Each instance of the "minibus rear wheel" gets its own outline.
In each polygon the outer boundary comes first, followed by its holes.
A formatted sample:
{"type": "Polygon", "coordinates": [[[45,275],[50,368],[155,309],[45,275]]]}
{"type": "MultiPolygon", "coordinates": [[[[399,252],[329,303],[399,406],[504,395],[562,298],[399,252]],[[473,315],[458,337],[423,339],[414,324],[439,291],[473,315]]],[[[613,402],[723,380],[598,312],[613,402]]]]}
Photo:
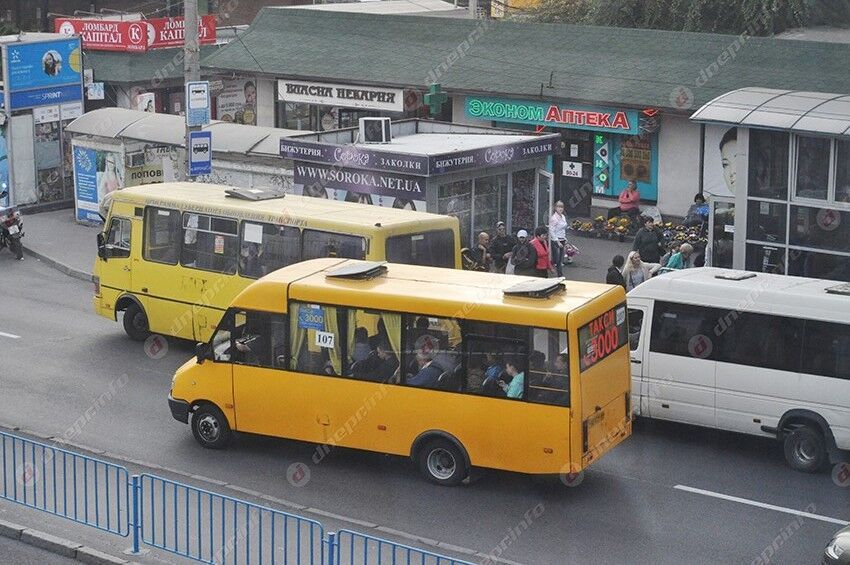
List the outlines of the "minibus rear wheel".
{"type": "Polygon", "coordinates": [[[143,341],[149,337],[150,333],[148,322],[146,315],[139,305],[135,303],[130,303],[124,312],[123,319],[123,324],[125,331],[132,340],[139,341],[143,341]]]}
{"type": "Polygon", "coordinates": [[[427,480],[443,486],[455,486],[461,483],[470,473],[463,454],[459,448],[451,442],[445,439],[435,439],[426,443],[419,451],[418,458],[420,471],[427,480]]]}
{"type": "Polygon", "coordinates": [[[208,403],[202,403],[194,410],[191,420],[191,428],[194,436],[200,445],[206,448],[217,449],[223,449],[229,444],[232,434],[227,420],[225,416],[215,405],[208,403]]]}
{"type": "Polygon", "coordinates": [[[803,424],[787,434],[784,441],[784,450],[786,461],[793,469],[804,472],[814,473],[823,468],[826,463],[828,455],[823,435],[813,427],[803,424]]]}

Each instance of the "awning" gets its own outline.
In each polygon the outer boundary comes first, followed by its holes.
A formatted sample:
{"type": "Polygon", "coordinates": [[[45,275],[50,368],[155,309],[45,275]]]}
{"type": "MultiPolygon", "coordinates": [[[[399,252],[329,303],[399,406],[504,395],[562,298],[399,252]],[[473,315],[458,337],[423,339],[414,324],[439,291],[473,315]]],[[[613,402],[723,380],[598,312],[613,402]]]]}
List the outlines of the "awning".
{"type": "Polygon", "coordinates": [[[803,133],[838,136],[850,136],[850,95],[815,92],[783,90],[749,87],[732,91],[716,98],[707,103],[691,116],[691,120],[702,123],[712,123],[770,129],[803,133]]]}

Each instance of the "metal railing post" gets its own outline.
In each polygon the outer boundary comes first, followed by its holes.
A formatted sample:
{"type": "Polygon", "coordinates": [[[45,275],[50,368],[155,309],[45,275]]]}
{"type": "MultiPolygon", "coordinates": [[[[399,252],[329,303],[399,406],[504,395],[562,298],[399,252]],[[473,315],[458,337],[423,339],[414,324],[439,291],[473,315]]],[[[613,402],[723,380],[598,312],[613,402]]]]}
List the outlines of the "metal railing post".
{"type": "Polygon", "coordinates": [[[337,545],[336,538],[336,533],[327,533],[328,554],[327,565],[336,565],[336,549],[337,545]]]}
{"type": "Polygon", "coordinates": [[[139,516],[139,491],[141,487],[139,475],[132,475],[132,531],[133,541],[132,554],[139,554],[140,533],[141,527],[139,516]]]}

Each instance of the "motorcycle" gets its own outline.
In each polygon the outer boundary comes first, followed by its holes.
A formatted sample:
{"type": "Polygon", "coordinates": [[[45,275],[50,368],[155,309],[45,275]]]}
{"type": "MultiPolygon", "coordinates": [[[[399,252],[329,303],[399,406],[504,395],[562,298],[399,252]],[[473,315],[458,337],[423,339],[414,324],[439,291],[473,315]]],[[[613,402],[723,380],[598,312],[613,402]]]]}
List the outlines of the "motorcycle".
{"type": "MultiPolygon", "coordinates": [[[[4,207],[0,206],[0,249],[7,247],[16,257],[19,260],[23,259],[23,249],[21,239],[24,235],[21,215],[16,206],[4,207]]],[[[2,191],[0,191],[0,199],[5,198],[8,193],[4,186],[2,191]]]]}

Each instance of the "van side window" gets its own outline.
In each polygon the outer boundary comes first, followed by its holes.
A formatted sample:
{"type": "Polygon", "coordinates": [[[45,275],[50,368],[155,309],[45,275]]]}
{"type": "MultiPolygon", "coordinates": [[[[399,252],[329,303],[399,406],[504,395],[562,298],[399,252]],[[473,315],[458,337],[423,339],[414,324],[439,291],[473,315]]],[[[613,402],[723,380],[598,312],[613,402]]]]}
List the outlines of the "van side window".
{"type": "Polygon", "coordinates": [[[344,375],[345,350],[345,341],[343,331],[347,322],[347,309],[340,307],[292,302],[290,306],[290,346],[291,364],[297,372],[340,376],[344,375]]]}
{"type": "Polygon", "coordinates": [[[243,221],[241,227],[239,266],[239,271],[242,276],[250,278],[259,278],[273,271],[301,260],[301,234],[298,228],[290,226],[280,226],[272,224],[243,221]]]}
{"type": "Polygon", "coordinates": [[[802,357],[802,372],[810,374],[846,379],[850,379],[850,325],[836,323],[806,320],[805,324],[802,357]]]}
{"type": "Polygon", "coordinates": [[[235,274],[237,267],[237,257],[239,250],[238,241],[237,220],[186,212],[183,216],[183,225],[185,229],[181,257],[181,262],[183,266],[227,274],[235,274]]]}
{"type": "Polygon", "coordinates": [[[124,218],[112,218],[109,230],[107,234],[106,241],[109,251],[109,256],[115,258],[125,258],[130,256],[131,244],[131,220],[124,218]]]}
{"type": "Polygon", "coordinates": [[[303,247],[302,260],[307,260],[317,258],[333,257],[357,259],[365,259],[366,253],[366,241],[363,237],[305,229],[303,233],[303,247]]]}
{"type": "Polygon", "coordinates": [[[643,310],[630,308],[628,311],[628,329],[630,350],[635,351],[639,347],[644,314],[643,310]]]}
{"type": "Polygon", "coordinates": [[[532,333],[533,350],[529,353],[528,384],[528,402],[563,406],[570,406],[569,386],[570,380],[570,364],[567,337],[567,332],[547,329],[533,328],[532,333]]]}
{"type": "Polygon", "coordinates": [[[714,329],[720,317],[720,310],[692,305],[656,301],[654,310],[650,346],[652,352],[706,359],[716,360],[717,347],[714,329]]]}
{"type": "MultiPolygon", "coordinates": [[[[511,363],[515,369],[522,371],[523,375],[512,390],[512,398],[525,398],[529,373],[528,358],[530,335],[531,330],[527,327],[472,321],[465,321],[463,325],[463,340],[466,366],[464,391],[473,394],[507,399],[507,390],[514,378],[509,372],[507,365],[511,363]]],[[[536,351],[542,358],[544,353],[536,351]]]]}
{"type": "Polygon", "coordinates": [[[799,319],[747,312],[740,312],[732,310],[722,310],[723,322],[716,327],[713,336],[722,337],[722,343],[714,345],[719,350],[714,357],[719,361],[762,368],[796,372],[800,372],[800,360],[802,348],[803,321],[799,319]]]}
{"type": "Polygon", "coordinates": [[[389,383],[397,383],[399,374],[401,346],[401,314],[360,309],[348,309],[346,350],[348,361],[346,374],[357,379],[389,383]]]}
{"type": "Polygon", "coordinates": [[[403,320],[403,331],[405,347],[402,357],[401,371],[404,376],[404,383],[413,386],[436,389],[460,391],[463,385],[463,351],[460,325],[457,320],[423,315],[404,315],[403,320]]]}
{"type": "Polygon", "coordinates": [[[182,235],[179,211],[153,207],[146,207],[144,218],[144,235],[143,258],[148,261],[176,265],[179,257],[182,235]]]}

